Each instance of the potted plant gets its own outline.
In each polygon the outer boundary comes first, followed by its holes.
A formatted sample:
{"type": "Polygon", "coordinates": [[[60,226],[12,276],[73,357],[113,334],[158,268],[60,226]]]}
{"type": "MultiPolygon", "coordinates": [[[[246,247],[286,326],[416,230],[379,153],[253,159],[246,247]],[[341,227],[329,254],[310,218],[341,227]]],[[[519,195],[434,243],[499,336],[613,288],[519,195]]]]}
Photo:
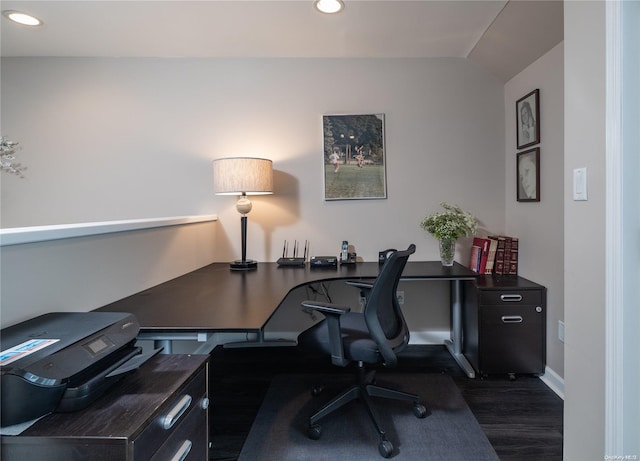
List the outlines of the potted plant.
{"type": "Polygon", "coordinates": [[[443,202],[441,205],[445,211],[436,212],[424,218],[420,224],[423,229],[427,231],[435,238],[439,241],[439,245],[441,261],[444,266],[452,266],[454,261],[456,240],[460,237],[474,235],[477,229],[477,222],[474,216],[468,212],[463,210],[458,205],[453,205],[443,202]]]}

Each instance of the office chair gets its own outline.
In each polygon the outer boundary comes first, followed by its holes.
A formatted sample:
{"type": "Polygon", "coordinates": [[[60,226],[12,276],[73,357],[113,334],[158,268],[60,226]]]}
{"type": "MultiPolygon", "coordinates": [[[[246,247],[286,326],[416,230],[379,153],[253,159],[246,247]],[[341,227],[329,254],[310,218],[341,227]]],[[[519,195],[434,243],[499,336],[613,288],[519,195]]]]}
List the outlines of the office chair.
{"type": "MultiPolygon", "coordinates": [[[[300,347],[329,354],[334,365],[344,367],[352,363],[356,364],[357,382],[332,400],[310,418],[308,436],[313,439],[319,439],[321,432],[320,420],[352,400],[360,399],[364,404],[379,436],[378,450],[383,457],[387,458],[392,455],[393,445],[387,439],[371,397],[380,397],[413,402],[413,414],[419,418],[425,418],[427,410],[416,395],[385,388],[374,385],[375,377],[375,370],[367,371],[365,364],[392,367],[397,365],[397,354],[409,343],[409,331],[400,308],[396,295],[398,283],[409,256],[415,252],[415,245],[411,244],[406,250],[392,252],[382,267],[378,276],[372,283],[360,281],[349,281],[345,283],[360,289],[366,300],[363,313],[350,312],[350,307],[330,303],[315,301],[302,301],[302,307],[322,313],[326,318],[298,335],[298,343],[300,347]]],[[[314,388],[314,395],[319,392],[319,388],[314,388]]]]}

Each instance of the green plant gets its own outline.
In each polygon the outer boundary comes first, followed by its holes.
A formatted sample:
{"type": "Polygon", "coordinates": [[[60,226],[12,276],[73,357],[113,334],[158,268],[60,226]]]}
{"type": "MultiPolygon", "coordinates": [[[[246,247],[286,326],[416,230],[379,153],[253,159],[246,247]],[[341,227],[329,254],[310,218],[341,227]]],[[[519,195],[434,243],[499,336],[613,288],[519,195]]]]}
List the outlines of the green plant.
{"type": "Polygon", "coordinates": [[[473,215],[457,206],[443,202],[441,205],[446,211],[437,212],[425,217],[420,224],[420,226],[434,236],[438,241],[454,241],[461,237],[475,234],[477,227],[477,222],[473,215]]]}
{"type": "Polygon", "coordinates": [[[20,143],[11,141],[4,136],[0,136],[0,170],[24,178],[23,172],[26,168],[19,163],[15,163],[16,157],[16,151],[19,149],[18,144],[20,143]]]}

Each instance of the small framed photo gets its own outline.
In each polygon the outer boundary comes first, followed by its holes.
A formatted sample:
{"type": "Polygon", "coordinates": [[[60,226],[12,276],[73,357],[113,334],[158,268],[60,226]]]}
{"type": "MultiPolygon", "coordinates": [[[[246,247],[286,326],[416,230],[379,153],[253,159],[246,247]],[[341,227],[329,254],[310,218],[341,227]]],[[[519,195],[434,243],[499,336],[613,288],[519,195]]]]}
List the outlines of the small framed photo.
{"type": "Polygon", "coordinates": [[[387,199],[386,180],[386,155],[384,143],[384,114],[364,114],[360,115],[323,115],[323,138],[324,200],[375,199],[387,199]]]}
{"type": "Polygon", "coordinates": [[[518,202],[540,202],[540,148],[533,149],[517,153],[516,171],[517,197],[518,202]]]}
{"type": "Polygon", "coordinates": [[[540,122],[539,99],[539,88],[535,90],[521,98],[516,103],[517,146],[518,150],[524,148],[540,143],[540,122]]]}

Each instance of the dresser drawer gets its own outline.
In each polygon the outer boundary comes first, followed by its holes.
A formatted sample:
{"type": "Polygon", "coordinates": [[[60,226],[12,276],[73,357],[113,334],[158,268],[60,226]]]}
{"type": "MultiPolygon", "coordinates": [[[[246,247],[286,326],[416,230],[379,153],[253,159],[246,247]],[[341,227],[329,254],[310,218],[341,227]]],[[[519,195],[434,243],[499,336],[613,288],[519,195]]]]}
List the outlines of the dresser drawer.
{"type": "Polygon", "coordinates": [[[206,397],[203,395],[175,429],[169,437],[151,459],[151,461],[180,460],[188,461],[190,460],[199,461],[208,459],[207,409],[203,405],[206,397]]]}
{"type": "Polygon", "coordinates": [[[480,308],[479,328],[482,333],[480,337],[480,352],[479,363],[482,371],[493,373],[525,373],[540,374],[544,373],[545,312],[541,307],[527,306],[518,307],[512,306],[501,306],[497,307],[486,307],[480,308]]]}
{"type": "Polygon", "coordinates": [[[186,439],[193,443],[186,460],[206,460],[208,448],[208,408],[203,402],[207,395],[208,383],[208,355],[157,355],[124,379],[85,409],[70,413],[55,413],[45,416],[18,436],[2,436],[1,461],[27,461],[43,459],[49,461],[147,461],[152,458],[170,460],[186,439]]]}
{"type": "Polygon", "coordinates": [[[503,291],[491,290],[492,291],[487,290],[479,292],[479,303],[481,306],[516,305],[542,305],[543,301],[543,290],[507,290],[503,291]]]}
{"type": "Polygon", "coordinates": [[[192,409],[202,408],[202,402],[206,395],[206,370],[202,369],[180,390],[176,394],[160,411],[154,419],[134,441],[134,459],[149,459],[172,435],[186,418],[192,409]]]}

